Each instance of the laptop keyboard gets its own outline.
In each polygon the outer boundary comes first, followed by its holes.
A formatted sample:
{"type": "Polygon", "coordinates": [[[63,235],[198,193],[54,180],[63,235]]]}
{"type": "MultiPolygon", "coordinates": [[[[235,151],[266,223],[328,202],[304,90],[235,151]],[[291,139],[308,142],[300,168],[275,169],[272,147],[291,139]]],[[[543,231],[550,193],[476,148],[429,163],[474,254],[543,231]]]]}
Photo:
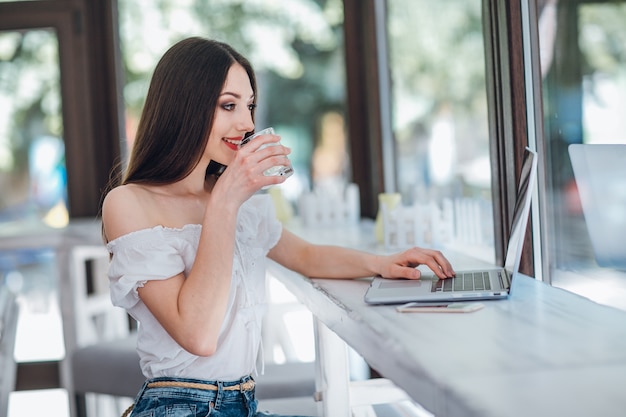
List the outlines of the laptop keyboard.
{"type": "Polygon", "coordinates": [[[473,272],[471,273],[467,273],[459,274],[452,278],[434,281],[432,289],[433,292],[444,292],[467,291],[480,291],[491,290],[491,287],[488,272],[473,272]]]}

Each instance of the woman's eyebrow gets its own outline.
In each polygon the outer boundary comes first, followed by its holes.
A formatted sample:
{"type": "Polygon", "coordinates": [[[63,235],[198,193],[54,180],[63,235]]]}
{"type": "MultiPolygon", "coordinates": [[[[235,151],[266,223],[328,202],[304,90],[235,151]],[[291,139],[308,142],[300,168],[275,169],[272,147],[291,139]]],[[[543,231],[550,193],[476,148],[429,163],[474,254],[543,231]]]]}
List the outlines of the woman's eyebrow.
{"type": "Polygon", "coordinates": [[[222,96],[229,95],[234,97],[238,99],[242,98],[241,97],[241,95],[236,93],[230,92],[224,92],[220,95],[222,96]]]}
{"type": "MultiPolygon", "coordinates": [[[[241,95],[237,93],[231,92],[226,91],[226,92],[221,93],[220,96],[224,96],[228,95],[232,96],[237,99],[241,99],[242,97],[241,95]]],[[[249,99],[251,99],[251,100],[255,98],[254,94],[252,94],[249,99]]]]}

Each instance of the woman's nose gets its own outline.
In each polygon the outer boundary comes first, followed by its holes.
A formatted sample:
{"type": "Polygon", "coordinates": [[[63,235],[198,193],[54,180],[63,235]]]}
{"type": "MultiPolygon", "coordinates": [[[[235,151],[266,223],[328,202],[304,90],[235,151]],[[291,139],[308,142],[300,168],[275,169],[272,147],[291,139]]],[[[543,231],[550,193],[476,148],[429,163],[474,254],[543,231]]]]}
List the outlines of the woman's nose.
{"type": "Polygon", "coordinates": [[[251,112],[248,110],[244,114],[243,113],[239,119],[239,129],[248,132],[253,131],[255,126],[253,121],[251,112]]]}

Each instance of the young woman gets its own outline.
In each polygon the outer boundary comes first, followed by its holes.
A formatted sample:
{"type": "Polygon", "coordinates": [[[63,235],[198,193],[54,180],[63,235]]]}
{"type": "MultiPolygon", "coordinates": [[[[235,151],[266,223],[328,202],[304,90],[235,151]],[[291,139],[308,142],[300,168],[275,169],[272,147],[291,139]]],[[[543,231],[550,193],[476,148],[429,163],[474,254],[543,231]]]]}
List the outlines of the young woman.
{"type": "Polygon", "coordinates": [[[261,416],[256,410],[253,375],[261,337],[266,257],[306,276],[333,278],[351,278],[378,275],[390,278],[419,279],[420,273],[414,266],[426,263],[441,279],[455,274],[447,259],[438,251],[415,248],[390,256],[379,256],[350,249],[310,244],[284,229],[275,218],[271,201],[267,196],[256,194],[262,187],[283,182],[283,177],[264,176],[262,172],[275,165],[290,166],[288,148],[280,145],[258,149],[264,144],[278,142],[279,136],[263,135],[240,148],[243,138],[255,130],[254,113],[257,94],[254,72],[247,60],[226,44],[200,38],[189,38],[178,43],[165,53],[155,69],[124,179],[106,194],[102,209],[104,239],[111,254],[109,273],[113,303],[127,310],[139,323],[137,347],[143,372],[147,380],[136,399],[132,416],[261,416]]]}

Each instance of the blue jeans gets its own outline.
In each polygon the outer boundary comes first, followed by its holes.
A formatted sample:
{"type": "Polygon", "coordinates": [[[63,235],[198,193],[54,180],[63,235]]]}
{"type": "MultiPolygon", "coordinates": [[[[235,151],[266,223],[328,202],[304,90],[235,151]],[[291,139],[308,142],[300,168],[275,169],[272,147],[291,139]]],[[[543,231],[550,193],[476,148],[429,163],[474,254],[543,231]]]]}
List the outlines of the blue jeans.
{"type": "Polygon", "coordinates": [[[181,378],[154,378],[146,381],[135,400],[135,404],[130,417],[273,417],[297,417],[295,416],[281,416],[257,412],[257,402],[254,389],[248,391],[230,390],[225,390],[221,388],[240,384],[252,378],[248,376],[240,380],[224,382],[220,381],[209,381],[181,378]],[[216,391],[182,387],[169,387],[147,388],[148,383],[159,381],[197,382],[216,385],[220,388],[216,391]]]}

